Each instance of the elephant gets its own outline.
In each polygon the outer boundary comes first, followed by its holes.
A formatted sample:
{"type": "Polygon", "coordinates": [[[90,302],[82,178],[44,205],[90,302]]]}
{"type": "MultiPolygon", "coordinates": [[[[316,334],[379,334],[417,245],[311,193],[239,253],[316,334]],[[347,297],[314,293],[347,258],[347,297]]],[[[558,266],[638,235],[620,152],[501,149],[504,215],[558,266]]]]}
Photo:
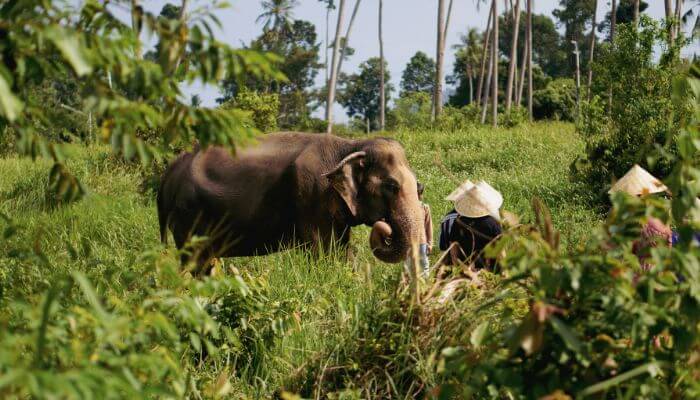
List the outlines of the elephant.
{"type": "Polygon", "coordinates": [[[264,255],[297,246],[317,250],[337,244],[347,249],[351,228],[363,224],[371,227],[370,244],[373,255],[383,262],[398,263],[405,259],[413,245],[424,242],[423,213],[417,192],[417,182],[400,143],[389,138],[348,139],[326,134],[281,132],[264,135],[257,144],[235,151],[215,146],[183,153],[174,160],[163,173],[157,196],[157,204],[161,241],[166,245],[169,228],[178,249],[183,249],[193,236],[204,237],[197,251],[182,255],[183,264],[193,261],[200,267],[216,257],[234,257],[264,255]]]}

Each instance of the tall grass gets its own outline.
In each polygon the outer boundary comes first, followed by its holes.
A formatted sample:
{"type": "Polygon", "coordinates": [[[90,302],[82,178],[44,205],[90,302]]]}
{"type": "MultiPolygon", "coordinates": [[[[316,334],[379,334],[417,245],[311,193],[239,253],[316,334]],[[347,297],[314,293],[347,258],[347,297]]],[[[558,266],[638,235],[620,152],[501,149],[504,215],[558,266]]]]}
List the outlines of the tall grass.
{"type": "MultiPolygon", "coordinates": [[[[419,394],[421,387],[394,382],[395,388],[369,388],[387,383],[369,366],[373,347],[379,360],[389,347],[407,357],[395,372],[404,379],[431,383],[436,379],[435,350],[458,338],[448,337],[420,337],[420,332],[394,332],[393,314],[379,313],[380,309],[411,313],[399,307],[384,307],[394,301],[402,268],[380,263],[368,252],[368,227],[353,229],[351,258],[333,251],[315,258],[297,249],[265,257],[224,260],[221,270],[226,274],[239,274],[260,284],[265,304],[280,311],[293,327],[256,351],[264,353],[255,366],[236,363],[229,356],[208,364],[186,359],[179,360],[192,376],[195,387],[225,377],[232,383],[226,393],[265,398],[284,386],[313,396],[345,388],[351,394],[363,397],[372,393],[419,394]]],[[[32,306],[39,306],[44,292],[59,278],[75,272],[84,273],[93,284],[98,296],[117,299],[125,304],[137,305],[165,282],[163,265],[176,263],[176,251],[160,246],[153,193],[144,189],[144,174],[138,166],[122,163],[104,147],[74,148],[69,166],[91,191],[84,201],[56,208],[45,200],[49,164],[10,156],[0,160],[0,213],[11,218],[19,233],[0,243],[0,304],[21,300],[32,306]]],[[[462,179],[484,179],[503,192],[506,209],[529,219],[531,197],[538,196],[551,208],[554,222],[570,247],[582,242],[600,216],[588,206],[585,188],[575,186],[568,181],[568,166],[584,148],[570,123],[540,123],[513,129],[476,128],[462,132],[400,132],[389,135],[402,142],[419,180],[426,184],[425,199],[432,207],[437,231],[441,215],[452,207],[443,199],[462,179]]],[[[464,311],[478,306],[491,296],[489,280],[484,290],[466,291],[459,305],[464,311]]],[[[84,301],[74,289],[58,301],[66,305],[84,301]]],[[[438,323],[450,325],[449,318],[438,323]]],[[[519,307],[509,303],[500,307],[519,307]]]]}

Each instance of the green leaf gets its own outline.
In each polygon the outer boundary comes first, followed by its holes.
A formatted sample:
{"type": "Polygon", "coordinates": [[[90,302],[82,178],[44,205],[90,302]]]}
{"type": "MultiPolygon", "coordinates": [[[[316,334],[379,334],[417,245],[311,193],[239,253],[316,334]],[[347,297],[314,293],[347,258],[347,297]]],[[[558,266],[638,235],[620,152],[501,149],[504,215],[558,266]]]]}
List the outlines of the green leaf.
{"type": "Polygon", "coordinates": [[[582,345],[577,336],[575,332],[570,329],[563,321],[554,316],[550,316],[550,321],[554,329],[557,333],[562,339],[569,349],[578,353],[582,352],[582,345]]]}
{"type": "Polygon", "coordinates": [[[483,343],[489,331],[489,322],[485,321],[476,327],[472,332],[470,336],[470,343],[476,348],[480,347],[483,343]]]}
{"type": "Polygon", "coordinates": [[[13,122],[18,116],[23,109],[24,105],[11,91],[10,87],[4,76],[0,75],[0,112],[8,121],[13,122]]]}
{"type": "Polygon", "coordinates": [[[658,362],[652,362],[640,366],[612,378],[590,386],[579,393],[581,397],[587,396],[606,391],[628,380],[647,373],[653,377],[661,373],[660,366],[658,362]]]}
{"type": "Polygon", "coordinates": [[[82,45],[77,34],[68,32],[64,29],[53,27],[46,30],[48,38],[59,50],[63,56],[68,62],[79,77],[90,73],[93,69],[86,59],[82,45]]]}

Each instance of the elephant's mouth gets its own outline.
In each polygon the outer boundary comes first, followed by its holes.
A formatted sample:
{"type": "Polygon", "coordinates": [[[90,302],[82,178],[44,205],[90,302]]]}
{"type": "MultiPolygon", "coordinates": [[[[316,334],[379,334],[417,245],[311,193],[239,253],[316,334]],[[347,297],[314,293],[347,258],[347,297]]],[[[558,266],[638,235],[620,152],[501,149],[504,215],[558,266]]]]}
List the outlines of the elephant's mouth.
{"type": "Polygon", "coordinates": [[[403,247],[398,242],[400,241],[400,237],[396,237],[394,230],[390,224],[383,220],[379,220],[373,224],[370,236],[370,244],[373,254],[382,261],[390,263],[396,263],[402,261],[405,256],[403,253],[403,247]]]}

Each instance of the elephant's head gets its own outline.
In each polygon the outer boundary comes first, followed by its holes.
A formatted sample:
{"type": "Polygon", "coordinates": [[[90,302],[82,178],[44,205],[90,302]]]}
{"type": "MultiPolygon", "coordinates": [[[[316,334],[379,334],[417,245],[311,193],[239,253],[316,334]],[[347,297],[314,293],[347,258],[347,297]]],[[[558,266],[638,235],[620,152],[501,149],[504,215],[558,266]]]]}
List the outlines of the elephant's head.
{"type": "Polygon", "coordinates": [[[373,228],[370,237],[370,244],[374,255],[384,262],[396,263],[405,259],[411,247],[425,241],[424,220],[423,210],[417,194],[417,181],[409,166],[403,149],[398,142],[386,139],[376,139],[363,143],[357,151],[352,152],[342,159],[327,176],[332,186],[339,194],[356,223],[363,223],[373,228]]]}

